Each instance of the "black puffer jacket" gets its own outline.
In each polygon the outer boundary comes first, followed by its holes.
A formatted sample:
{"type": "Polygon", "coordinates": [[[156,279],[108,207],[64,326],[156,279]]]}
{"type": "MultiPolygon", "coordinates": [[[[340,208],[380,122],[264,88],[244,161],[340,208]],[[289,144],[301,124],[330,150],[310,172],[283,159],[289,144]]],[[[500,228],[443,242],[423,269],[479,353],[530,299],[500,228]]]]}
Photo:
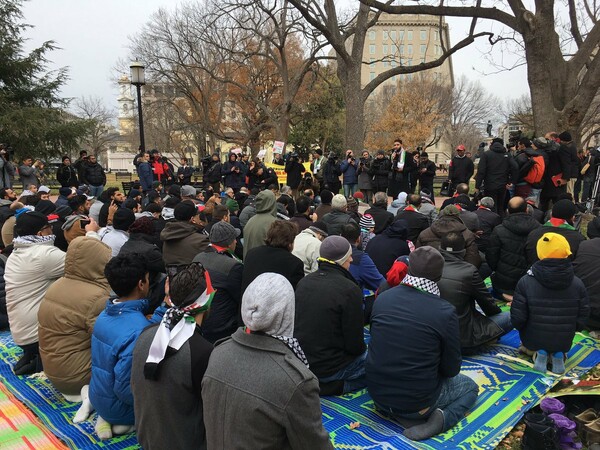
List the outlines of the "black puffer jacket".
{"type": "Polygon", "coordinates": [[[333,210],[326,214],[321,220],[327,224],[327,230],[329,235],[340,235],[342,230],[343,226],[349,223],[357,223],[348,213],[341,211],[337,210],[333,210]]]}
{"type": "Polygon", "coordinates": [[[379,234],[383,232],[394,220],[394,215],[386,209],[386,204],[375,203],[372,207],[365,211],[365,214],[369,214],[372,216],[375,223],[374,233],[379,234]]]}
{"type": "Polygon", "coordinates": [[[106,176],[102,167],[98,162],[94,163],[84,162],[82,166],[82,181],[86,184],[94,186],[102,186],[106,184],[106,176]]]}
{"type": "Polygon", "coordinates": [[[590,305],[590,317],[588,323],[588,327],[595,329],[600,329],[600,264],[598,264],[598,255],[600,255],[600,238],[595,238],[581,243],[578,250],[577,256],[573,263],[575,275],[582,280],[588,292],[590,305]]]}
{"type": "Polygon", "coordinates": [[[483,153],[479,163],[478,168],[475,187],[479,189],[483,186],[484,191],[490,191],[502,189],[508,182],[516,182],[518,175],[518,168],[516,163],[512,157],[501,144],[495,143],[490,146],[490,150],[483,153]]]}
{"type": "Polygon", "coordinates": [[[449,302],[455,307],[458,318],[461,338],[461,349],[464,353],[473,351],[478,347],[502,335],[503,331],[499,326],[486,316],[497,315],[502,311],[494,302],[475,266],[464,261],[459,253],[440,251],[445,261],[442,278],[437,284],[440,290],[441,297],[449,302]],[[475,301],[485,314],[481,314],[476,308],[475,301]]]}
{"type": "Polygon", "coordinates": [[[391,170],[391,161],[385,157],[381,159],[377,158],[373,159],[370,167],[368,172],[371,177],[371,181],[374,192],[381,191],[385,192],[388,186],[389,181],[389,177],[391,170]]]}
{"type": "Polygon", "coordinates": [[[480,207],[473,213],[478,217],[479,223],[479,230],[482,232],[476,242],[480,251],[485,254],[489,245],[490,237],[495,227],[496,227],[502,223],[501,217],[496,213],[487,208],[480,207]]]}
{"type": "Polygon", "coordinates": [[[532,216],[526,213],[514,213],[506,217],[500,226],[495,227],[491,235],[486,253],[486,261],[494,272],[491,277],[494,287],[511,292],[513,291],[517,283],[526,272],[530,265],[527,260],[526,247],[528,236],[533,230],[542,226],[532,216]]]}
{"type": "Polygon", "coordinates": [[[533,351],[544,350],[550,353],[569,351],[576,331],[584,328],[589,315],[589,303],[586,289],[582,281],[574,275],[572,263],[565,259],[545,259],[534,264],[529,272],[518,283],[515,291],[511,308],[511,320],[514,327],[519,330],[521,341],[526,348],[533,351]]]}
{"type": "Polygon", "coordinates": [[[380,273],[385,276],[395,261],[399,256],[408,255],[410,250],[406,241],[408,233],[408,224],[404,219],[399,219],[395,221],[382,233],[369,240],[366,249],[367,254],[371,257],[377,268],[380,273]]]}

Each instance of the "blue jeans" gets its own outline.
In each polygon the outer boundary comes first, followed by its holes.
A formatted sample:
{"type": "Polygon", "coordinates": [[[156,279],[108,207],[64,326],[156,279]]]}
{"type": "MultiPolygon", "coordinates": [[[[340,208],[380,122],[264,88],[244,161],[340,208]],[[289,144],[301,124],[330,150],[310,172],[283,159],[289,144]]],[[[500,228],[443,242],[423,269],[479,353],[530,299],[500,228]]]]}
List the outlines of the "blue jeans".
{"type": "Polygon", "coordinates": [[[344,196],[347,198],[353,196],[353,194],[357,192],[358,184],[344,184],[343,187],[344,196]]]}
{"type": "Polygon", "coordinates": [[[90,193],[89,195],[97,198],[100,196],[104,189],[104,187],[103,185],[97,186],[89,185],[90,193]]]}
{"type": "Polygon", "coordinates": [[[344,381],[343,393],[355,391],[363,388],[366,386],[365,373],[365,362],[367,354],[367,350],[365,352],[338,372],[330,376],[323,378],[319,378],[320,383],[327,383],[340,380],[344,381]]]}
{"type": "Polygon", "coordinates": [[[436,403],[430,407],[418,412],[406,414],[399,414],[388,408],[379,408],[383,411],[401,419],[414,420],[423,420],[428,418],[436,409],[440,409],[443,413],[444,419],[443,433],[444,432],[456,425],[464,416],[467,411],[475,404],[478,394],[478,386],[472,379],[463,374],[459,374],[454,377],[443,379],[442,384],[441,391],[436,403]]]}
{"type": "Polygon", "coordinates": [[[488,316],[488,318],[498,325],[503,330],[505,334],[512,330],[513,328],[511,321],[510,312],[506,311],[507,312],[502,312],[497,314],[493,316],[488,316]]]}
{"type": "Polygon", "coordinates": [[[532,188],[530,196],[533,198],[535,198],[536,207],[539,207],[540,201],[541,191],[543,190],[539,189],[532,188]]]}

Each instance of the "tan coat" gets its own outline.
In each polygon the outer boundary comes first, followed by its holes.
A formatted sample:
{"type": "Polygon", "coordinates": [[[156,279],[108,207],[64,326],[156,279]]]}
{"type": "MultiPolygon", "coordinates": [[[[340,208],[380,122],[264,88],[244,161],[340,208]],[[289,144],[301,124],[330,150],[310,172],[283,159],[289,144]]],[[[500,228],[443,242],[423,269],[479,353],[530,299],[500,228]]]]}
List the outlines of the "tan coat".
{"type": "Polygon", "coordinates": [[[48,289],[41,303],[38,314],[39,326],[39,347],[45,373],[49,379],[60,392],[70,395],[77,395],[83,386],[89,383],[91,375],[91,336],[96,318],[104,310],[110,291],[108,283],[104,276],[104,267],[111,257],[111,248],[93,237],[79,237],[70,242],[65,261],[65,274],[48,289]]]}

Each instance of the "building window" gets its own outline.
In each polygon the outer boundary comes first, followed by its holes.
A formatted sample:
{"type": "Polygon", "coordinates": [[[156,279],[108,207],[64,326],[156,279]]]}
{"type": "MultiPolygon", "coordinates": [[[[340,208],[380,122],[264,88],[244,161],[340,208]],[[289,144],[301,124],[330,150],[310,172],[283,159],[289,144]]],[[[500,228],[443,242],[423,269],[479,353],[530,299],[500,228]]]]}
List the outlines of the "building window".
{"type": "Polygon", "coordinates": [[[404,46],[402,43],[399,47],[399,51],[400,55],[403,55],[404,53],[404,46]]]}
{"type": "Polygon", "coordinates": [[[375,72],[370,72],[370,81],[374,80],[376,75],[375,76],[375,72]]]}
{"type": "Polygon", "coordinates": [[[390,36],[391,40],[395,41],[396,39],[396,32],[397,31],[394,30],[390,31],[390,36]]]}
{"type": "Polygon", "coordinates": [[[388,37],[388,32],[387,30],[383,30],[382,35],[383,37],[382,38],[383,40],[387,40],[389,36],[388,37]]]}
{"type": "Polygon", "coordinates": [[[412,75],[414,74],[410,73],[408,75],[407,73],[407,78],[408,80],[412,80],[412,75]]]}
{"type": "Polygon", "coordinates": [[[421,55],[424,55],[426,52],[426,48],[428,47],[424,44],[421,44],[420,47],[420,51],[421,55]]]}
{"type": "Polygon", "coordinates": [[[375,58],[370,58],[370,63],[371,67],[374,67],[375,65],[375,58]]]}
{"type": "Polygon", "coordinates": [[[397,33],[399,33],[399,39],[400,41],[404,39],[404,32],[405,34],[404,30],[401,30],[397,33]]]}
{"type": "Polygon", "coordinates": [[[423,57],[421,59],[421,63],[425,63],[426,59],[427,58],[423,57]]]}
{"type": "Polygon", "coordinates": [[[438,30],[434,30],[434,41],[439,41],[439,32],[438,30]]]}
{"type": "Polygon", "coordinates": [[[392,60],[391,63],[391,67],[394,68],[398,65],[397,64],[396,60],[392,60]]]}
{"type": "Polygon", "coordinates": [[[375,54],[375,50],[376,46],[374,44],[370,44],[369,47],[369,53],[371,54],[375,54]]]}
{"type": "Polygon", "coordinates": [[[408,44],[407,47],[407,53],[408,55],[412,55],[413,53],[413,48],[412,44],[408,44]]]}
{"type": "Polygon", "coordinates": [[[427,40],[427,31],[425,30],[420,30],[420,39],[423,41],[427,40]]]}
{"type": "Polygon", "coordinates": [[[383,63],[383,65],[385,68],[389,67],[389,62],[388,60],[384,60],[383,63]]]}
{"type": "Polygon", "coordinates": [[[408,30],[407,33],[407,39],[408,41],[412,41],[413,39],[413,32],[412,30],[408,30]]]}
{"type": "Polygon", "coordinates": [[[408,59],[406,65],[408,66],[412,66],[412,59],[408,59]]]}
{"type": "Polygon", "coordinates": [[[369,32],[369,38],[372,42],[373,41],[376,39],[376,31],[372,30],[370,31],[369,32]]]}
{"type": "Polygon", "coordinates": [[[387,44],[383,44],[383,54],[384,56],[388,55],[388,46],[387,44]]]}

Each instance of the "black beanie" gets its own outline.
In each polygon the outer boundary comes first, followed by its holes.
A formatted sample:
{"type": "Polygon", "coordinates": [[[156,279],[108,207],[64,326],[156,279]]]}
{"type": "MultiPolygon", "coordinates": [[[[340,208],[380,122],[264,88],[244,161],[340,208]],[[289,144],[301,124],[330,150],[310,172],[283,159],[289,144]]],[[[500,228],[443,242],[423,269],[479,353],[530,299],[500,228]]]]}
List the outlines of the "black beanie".
{"type": "Polygon", "coordinates": [[[559,139],[562,141],[566,142],[570,142],[572,141],[572,137],[570,133],[567,131],[565,131],[559,134],[559,139]]]}
{"type": "Polygon", "coordinates": [[[56,210],[56,206],[52,201],[48,200],[40,200],[35,207],[35,211],[41,213],[45,215],[48,215],[52,213],[56,210]]]}
{"type": "Polygon", "coordinates": [[[175,206],[174,211],[174,219],[181,221],[189,221],[193,217],[198,214],[198,210],[196,206],[192,201],[187,200],[181,202],[175,206]]]}
{"type": "Polygon", "coordinates": [[[127,231],[131,225],[135,222],[135,215],[133,211],[127,208],[122,207],[117,210],[114,215],[113,220],[113,225],[114,229],[123,231],[127,231]]]}
{"type": "Polygon", "coordinates": [[[320,195],[322,204],[331,204],[333,198],[333,194],[331,191],[327,190],[323,190],[320,195]]]}
{"type": "Polygon", "coordinates": [[[48,221],[47,216],[39,212],[24,212],[17,217],[15,225],[14,230],[16,236],[24,236],[35,235],[45,227],[48,225],[48,221]]]}
{"type": "Polygon", "coordinates": [[[587,230],[587,234],[588,238],[592,239],[600,237],[600,217],[595,217],[592,221],[588,223],[587,230]]]}
{"type": "Polygon", "coordinates": [[[565,220],[570,220],[576,215],[577,209],[575,205],[572,201],[566,199],[562,199],[555,203],[552,208],[552,217],[565,220]]]}

